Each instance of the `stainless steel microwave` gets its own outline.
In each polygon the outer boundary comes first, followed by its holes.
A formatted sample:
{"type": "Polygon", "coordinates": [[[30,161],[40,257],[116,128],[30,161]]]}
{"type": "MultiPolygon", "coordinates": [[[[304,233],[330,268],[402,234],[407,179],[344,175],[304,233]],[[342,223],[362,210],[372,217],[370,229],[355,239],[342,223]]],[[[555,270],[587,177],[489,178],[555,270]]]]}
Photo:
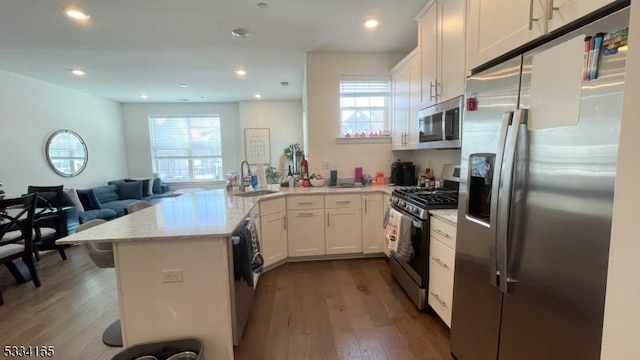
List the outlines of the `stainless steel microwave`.
{"type": "Polygon", "coordinates": [[[427,149],[460,148],[461,144],[462,113],[463,103],[463,96],[461,96],[424,109],[419,112],[419,148],[427,149]]]}

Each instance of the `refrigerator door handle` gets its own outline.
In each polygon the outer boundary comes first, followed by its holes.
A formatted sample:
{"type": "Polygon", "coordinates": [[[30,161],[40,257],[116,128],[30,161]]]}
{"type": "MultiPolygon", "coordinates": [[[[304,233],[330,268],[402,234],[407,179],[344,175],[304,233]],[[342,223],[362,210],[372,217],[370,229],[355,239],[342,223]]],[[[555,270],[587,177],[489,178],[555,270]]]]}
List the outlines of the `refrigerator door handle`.
{"type": "Polygon", "coordinates": [[[497,247],[496,253],[499,277],[499,287],[502,292],[506,294],[509,290],[508,285],[510,281],[508,271],[508,242],[512,191],[513,187],[513,178],[515,162],[516,148],[521,126],[527,123],[528,109],[520,109],[515,112],[508,136],[505,144],[503,168],[501,174],[497,218],[501,220],[498,222],[496,243],[497,247]]]}
{"type": "Polygon", "coordinates": [[[490,209],[490,250],[490,284],[495,287],[499,287],[499,275],[497,265],[497,240],[498,214],[499,192],[501,175],[503,164],[503,155],[505,152],[505,146],[509,127],[512,121],[514,112],[508,111],[503,114],[502,123],[500,129],[500,138],[499,147],[496,155],[493,178],[494,180],[494,184],[492,189],[490,209]]]}

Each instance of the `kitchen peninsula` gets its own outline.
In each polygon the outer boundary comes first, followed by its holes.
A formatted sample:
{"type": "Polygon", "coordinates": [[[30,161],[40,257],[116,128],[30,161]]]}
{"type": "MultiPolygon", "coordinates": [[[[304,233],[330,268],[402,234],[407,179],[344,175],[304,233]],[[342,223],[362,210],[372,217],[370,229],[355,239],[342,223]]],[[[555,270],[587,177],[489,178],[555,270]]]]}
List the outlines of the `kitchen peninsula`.
{"type": "Polygon", "coordinates": [[[69,244],[93,242],[113,242],[122,333],[124,345],[129,346],[139,343],[190,336],[200,337],[204,341],[205,359],[233,359],[231,288],[232,278],[230,237],[237,225],[253,211],[261,201],[285,197],[326,195],[391,193],[392,188],[384,186],[357,188],[302,188],[286,189],[272,194],[245,197],[235,196],[222,190],[212,190],[187,194],[178,197],[167,199],[159,204],[59,240],[58,244],[69,244]],[[179,279],[165,276],[167,272],[179,275],[179,279]]]}

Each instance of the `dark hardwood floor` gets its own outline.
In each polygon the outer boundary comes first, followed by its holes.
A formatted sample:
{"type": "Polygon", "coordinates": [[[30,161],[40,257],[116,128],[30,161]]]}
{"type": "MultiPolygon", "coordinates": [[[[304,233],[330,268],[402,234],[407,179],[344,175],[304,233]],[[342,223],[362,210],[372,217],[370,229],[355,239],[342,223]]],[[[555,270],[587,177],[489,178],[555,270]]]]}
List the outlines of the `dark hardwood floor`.
{"type": "Polygon", "coordinates": [[[343,359],[384,359],[405,360],[418,359],[439,360],[450,359],[448,329],[436,316],[418,311],[391,276],[386,262],[382,259],[323,261],[286,264],[261,276],[257,290],[254,305],[241,344],[235,349],[236,359],[243,360],[276,359],[316,359],[320,360],[343,359]]]}
{"type": "MultiPolygon", "coordinates": [[[[400,360],[421,359],[438,360],[449,359],[448,331],[437,317],[417,310],[390,275],[386,262],[381,259],[323,261],[286,264],[261,276],[248,326],[241,343],[236,349],[236,358],[242,360],[274,359],[278,360],[319,359],[389,359],[400,360]]],[[[45,254],[37,265],[42,281],[42,287],[36,289],[31,282],[17,286],[5,267],[0,268],[0,287],[6,304],[0,307],[0,350],[6,345],[55,345],[55,359],[68,360],[108,360],[122,349],[108,347],[101,343],[102,331],[119,316],[114,269],[98,269],[90,260],[81,247],[72,247],[68,252],[69,260],[63,262],[56,252],[45,254]]]]}
{"type": "MultiPolygon", "coordinates": [[[[68,360],[109,360],[123,348],[109,348],[101,342],[102,333],[110,323],[118,318],[118,307],[115,274],[115,269],[102,269],[95,266],[81,247],[77,246],[67,250],[68,260],[63,262],[57,252],[50,252],[43,255],[37,266],[42,283],[41,288],[35,288],[32,282],[16,285],[13,278],[4,266],[0,267],[0,286],[5,302],[0,308],[0,352],[6,345],[55,345],[55,359],[68,360]]],[[[4,358],[1,351],[0,359],[4,358]]]]}

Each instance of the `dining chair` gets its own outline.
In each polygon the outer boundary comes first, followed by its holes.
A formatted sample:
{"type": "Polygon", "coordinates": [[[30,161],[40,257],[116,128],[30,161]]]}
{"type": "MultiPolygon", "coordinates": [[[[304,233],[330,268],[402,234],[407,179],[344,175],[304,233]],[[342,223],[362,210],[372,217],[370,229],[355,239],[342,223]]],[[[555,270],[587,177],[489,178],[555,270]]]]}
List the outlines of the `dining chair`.
{"type": "MultiPolygon", "coordinates": [[[[89,256],[96,266],[103,268],[115,268],[114,261],[113,247],[112,243],[94,243],[88,242],[83,245],[89,256]]],[[[103,343],[109,346],[122,347],[123,345],[120,320],[118,319],[108,326],[104,332],[102,337],[103,343]]],[[[81,232],[93,227],[106,223],[107,221],[103,219],[94,219],[79,225],[75,232],[81,232]]]]}
{"type": "Polygon", "coordinates": [[[62,214],[63,209],[63,185],[57,186],[28,186],[28,194],[37,193],[36,210],[34,220],[34,228],[35,234],[33,242],[34,245],[33,249],[36,260],[40,260],[39,250],[57,250],[64,261],[67,259],[64,249],[69,245],[56,245],[54,241],[66,235],[64,230],[66,226],[64,218],[62,214]]]}
{"type": "Polygon", "coordinates": [[[145,200],[138,200],[127,205],[126,212],[128,214],[141,210],[145,208],[153,206],[154,205],[150,202],[145,200]]]}
{"type": "MultiPolygon", "coordinates": [[[[29,194],[18,198],[10,198],[0,199],[0,262],[6,266],[17,281],[19,281],[24,278],[18,266],[14,261],[20,258],[26,266],[32,281],[37,288],[41,286],[40,279],[35,266],[32,249],[34,218],[36,194],[29,194]]],[[[5,304],[0,293],[0,305],[5,304]]]]}

